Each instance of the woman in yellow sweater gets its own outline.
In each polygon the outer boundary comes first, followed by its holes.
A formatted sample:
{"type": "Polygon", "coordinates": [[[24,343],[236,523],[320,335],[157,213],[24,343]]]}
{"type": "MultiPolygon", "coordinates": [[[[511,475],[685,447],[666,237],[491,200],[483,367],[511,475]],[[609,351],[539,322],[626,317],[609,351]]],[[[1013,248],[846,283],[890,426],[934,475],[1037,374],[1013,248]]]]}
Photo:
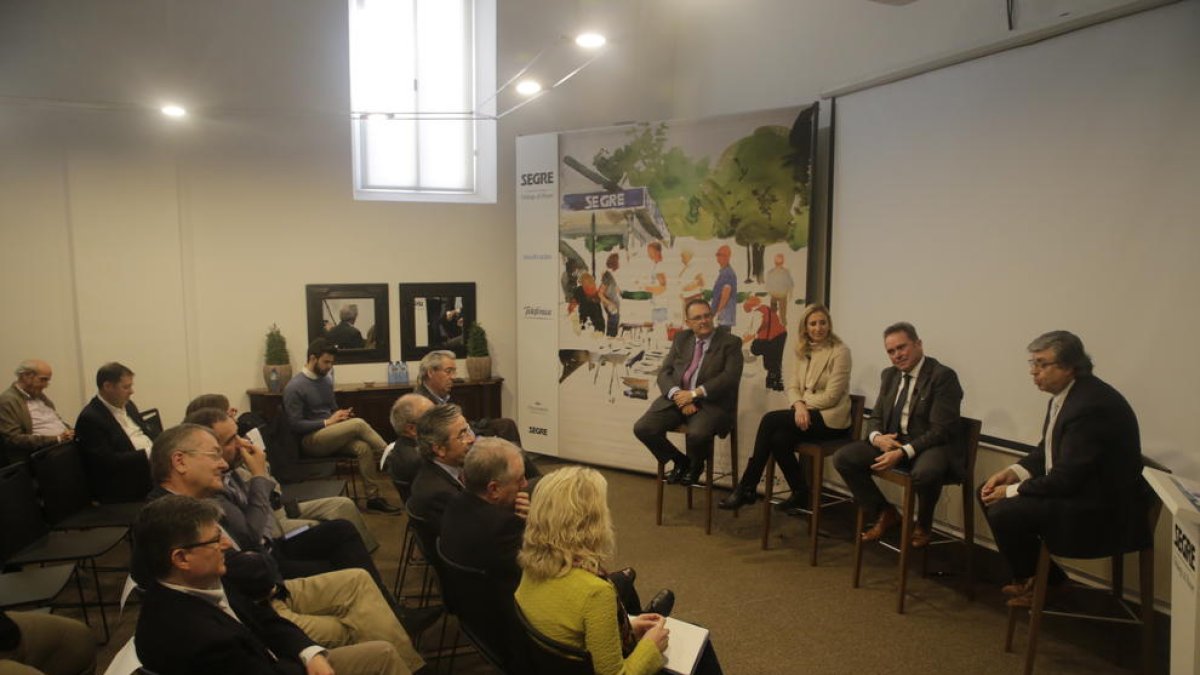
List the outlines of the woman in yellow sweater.
{"type": "Polygon", "coordinates": [[[619,603],[615,586],[604,577],[603,561],[613,554],[615,541],[607,499],[607,481],[592,468],[569,466],[550,473],[539,480],[527,519],[523,547],[518,559],[524,574],[514,597],[523,613],[536,630],[557,641],[589,651],[597,675],[649,675],[660,671],[669,637],[661,614],[645,614],[629,617],[619,603]]]}

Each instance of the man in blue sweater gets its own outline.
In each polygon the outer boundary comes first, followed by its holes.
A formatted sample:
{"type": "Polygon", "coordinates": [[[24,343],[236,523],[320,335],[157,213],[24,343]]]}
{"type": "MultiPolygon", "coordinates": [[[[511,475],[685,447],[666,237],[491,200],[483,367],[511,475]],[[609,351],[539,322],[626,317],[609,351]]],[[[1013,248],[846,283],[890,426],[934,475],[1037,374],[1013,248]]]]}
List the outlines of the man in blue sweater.
{"type": "Polygon", "coordinates": [[[361,474],[368,498],[366,504],[367,508],[385,513],[399,513],[401,509],[390,504],[380,496],[378,486],[372,482],[383,478],[378,469],[378,458],[386,446],[382,438],[363,419],[354,417],[352,408],[339,409],[336,404],[333,382],[329,375],[335,361],[338,349],[336,345],[322,337],[311,342],[307,352],[307,361],[299,376],[291,378],[283,391],[283,407],[292,431],[299,436],[302,453],[312,457],[326,457],[352,454],[357,457],[361,474]]]}

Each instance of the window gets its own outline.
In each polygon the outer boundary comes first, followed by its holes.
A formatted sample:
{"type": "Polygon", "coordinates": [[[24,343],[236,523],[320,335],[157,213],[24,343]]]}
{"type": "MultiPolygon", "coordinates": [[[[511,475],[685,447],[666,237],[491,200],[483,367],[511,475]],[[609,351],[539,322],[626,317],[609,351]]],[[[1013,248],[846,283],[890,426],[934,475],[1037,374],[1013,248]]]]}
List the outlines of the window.
{"type": "Polygon", "coordinates": [[[350,0],[350,72],[355,198],[366,200],[424,201],[494,203],[496,199],[496,124],[494,114],[496,27],[495,0],[350,0]]]}

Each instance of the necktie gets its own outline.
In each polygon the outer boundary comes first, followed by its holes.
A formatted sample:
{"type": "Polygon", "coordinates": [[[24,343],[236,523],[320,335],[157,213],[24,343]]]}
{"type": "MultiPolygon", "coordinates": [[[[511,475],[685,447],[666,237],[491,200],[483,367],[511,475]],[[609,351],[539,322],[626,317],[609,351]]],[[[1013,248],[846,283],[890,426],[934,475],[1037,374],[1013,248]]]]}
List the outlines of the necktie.
{"type": "Polygon", "coordinates": [[[1055,424],[1061,408],[1062,402],[1058,397],[1054,397],[1051,401],[1045,434],[1045,470],[1048,475],[1053,466],[1053,453],[1055,449],[1053,446],[1053,432],[1055,424]]]}
{"type": "Polygon", "coordinates": [[[691,388],[691,383],[696,370],[698,369],[703,353],[703,340],[696,339],[693,356],[691,361],[683,375],[680,386],[686,389],[691,388]]]}
{"type": "Polygon", "coordinates": [[[903,376],[903,383],[899,395],[891,412],[887,429],[887,433],[899,433],[900,429],[903,410],[908,400],[910,388],[911,375],[906,372],[903,376]]]}

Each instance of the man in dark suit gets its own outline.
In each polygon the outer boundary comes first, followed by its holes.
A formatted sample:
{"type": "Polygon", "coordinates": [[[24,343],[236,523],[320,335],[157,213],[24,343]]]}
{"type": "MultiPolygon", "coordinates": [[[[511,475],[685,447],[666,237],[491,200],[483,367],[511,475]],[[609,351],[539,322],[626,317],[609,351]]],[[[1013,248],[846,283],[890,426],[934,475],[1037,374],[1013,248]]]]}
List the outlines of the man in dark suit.
{"type": "Polygon", "coordinates": [[[393,405],[390,412],[390,422],[397,435],[396,441],[385,451],[381,466],[390,476],[405,502],[411,495],[412,483],[423,462],[418,446],[416,428],[418,419],[435,404],[427,397],[414,393],[400,396],[393,405]]]}
{"type": "Polygon", "coordinates": [[[162,675],[182,675],[219,673],[231,675],[327,675],[352,673],[394,675],[411,673],[390,643],[375,640],[327,650],[316,644],[299,627],[276,614],[269,605],[253,602],[221,583],[225,568],[224,551],[233,545],[218,526],[219,510],[211,504],[183,495],[168,495],[149,504],[140,513],[133,529],[134,555],[145,577],[137,579],[146,591],[136,630],[136,653],[146,668],[162,675]]]}
{"type": "MultiPolygon", "coordinates": [[[[418,385],[413,392],[426,397],[436,405],[449,403],[457,371],[454,351],[438,350],[429,353],[420,361],[418,373],[418,385]]],[[[498,436],[521,447],[521,441],[518,427],[513,419],[505,418],[475,420],[471,422],[472,429],[479,436],[498,436]]]]}
{"type": "Polygon", "coordinates": [[[887,327],[884,332],[884,347],[893,365],[882,372],[880,392],[866,425],[867,439],[843,446],[834,454],[833,463],[852,492],[857,503],[875,516],[874,524],[860,535],[863,541],[876,541],[900,521],[900,514],[887,501],[872,478],[872,472],[901,467],[910,472],[918,498],[918,516],[910,544],[916,549],[929,544],[935,507],[944,483],[965,472],[965,459],[952,442],[963,394],[955,371],[923,353],[923,345],[911,323],[901,322],[887,327]]]}
{"type": "MultiPolygon", "coordinates": [[[[1008,559],[1015,581],[1004,588],[1011,606],[1029,607],[1032,599],[1032,580],[1042,540],[1055,554],[1070,557],[1096,557],[1115,550],[1132,550],[1149,545],[1152,535],[1146,517],[1148,487],[1143,478],[1138,423],[1132,408],[1118,391],[1092,374],[1092,363],[1078,337],[1066,331],[1054,331],[1038,337],[1028,347],[1030,372],[1037,387],[1052,396],[1043,427],[1042,439],[1034,450],[1016,463],[992,475],[981,488],[980,497],[1000,552],[1008,559]]],[[[1059,566],[1052,565],[1049,581],[1053,587],[1067,580],[1059,566]]]]}
{"type": "Polygon", "coordinates": [[[654,400],[647,411],[634,425],[634,435],[663,463],[674,461],[674,467],[668,477],[668,482],[690,484],[697,482],[712,454],[714,437],[730,430],[735,417],[739,383],[743,367],[741,341],[726,331],[716,331],[713,319],[713,311],[706,302],[698,298],[688,302],[684,310],[689,328],[676,335],[659,371],[657,381],[662,395],[654,400]],[[685,441],[686,455],[680,452],[665,436],[685,423],[688,427],[685,441]]]}
{"type": "Polygon", "coordinates": [[[409,512],[428,521],[434,533],[440,532],[442,517],[449,502],[464,489],[462,468],[467,453],[475,442],[476,436],[457,405],[451,404],[436,405],[420,417],[417,423],[418,442],[423,462],[412,483],[412,492],[407,505],[409,512]]]}
{"type": "Polygon", "coordinates": [[[76,438],[83,455],[93,496],[103,503],[134,502],[143,500],[151,487],[148,456],[153,440],[150,430],[132,401],[134,372],[116,361],[100,366],[96,378],[98,393],[82,410],[76,422],[76,438]]]}

